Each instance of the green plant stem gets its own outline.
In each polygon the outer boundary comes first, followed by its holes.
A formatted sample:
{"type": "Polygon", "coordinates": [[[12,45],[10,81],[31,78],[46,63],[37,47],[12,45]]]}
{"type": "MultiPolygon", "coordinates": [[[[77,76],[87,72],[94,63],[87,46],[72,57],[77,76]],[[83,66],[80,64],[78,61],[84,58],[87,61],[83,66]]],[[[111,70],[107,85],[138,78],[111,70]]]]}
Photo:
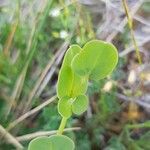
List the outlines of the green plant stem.
{"type": "Polygon", "coordinates": [[[66,125],[67,119],[68,118],[63,117],[61,121],[61,123],[58,130],[57,134],[61,135],[63,132],[66,125]]]}
{"type": "Polygon", "coordinates": [[[135,46],[136,53],[138,60],[139,64],[141,65],[142,64],[141,55],[140,57],[140,52],[138,51],[140,51],[137,44],[134,34],[134,31],[131,29],[130,31],[133,43],[134,43],[134,48],[135,46]]]}
{"type": "Polygon", "coordinates": [[[140,51],[137,44],[134,33],[133,28],[133,22],[129,12],[129,10],[126,0],[122,0],[123,6],[124,7],[128,22],[128,25],[130,30],[131,38],[133,42],[135,49],[139,64],[141,65],[142,64],[141,55],[140,57],[140,52],[138,51],[140,51]]]}
{"type": "Polygon", "coordinates": [[[137,124],[128,125],[126,126],[128,129],[141,128],[150,128],[150,121],[146,121],[148,122],[137,124]]]}

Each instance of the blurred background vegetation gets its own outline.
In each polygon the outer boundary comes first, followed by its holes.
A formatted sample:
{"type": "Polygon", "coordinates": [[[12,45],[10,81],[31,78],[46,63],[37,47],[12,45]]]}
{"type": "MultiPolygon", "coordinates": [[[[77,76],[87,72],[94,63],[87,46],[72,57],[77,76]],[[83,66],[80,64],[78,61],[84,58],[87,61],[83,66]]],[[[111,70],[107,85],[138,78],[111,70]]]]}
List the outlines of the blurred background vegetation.
{"type": "Polygon", "coordinates": [[[57,98],[50,99],[56,94],[56,85],[59,69],[65,52],[70,45],[76,43],[82,46],[86,42],[95,38],[111,42],[117,47],[119,54],[119,62],[117,67],[111,76],[99,82],[89,83],[89,88],[87,94],[89,95],[90,103],[88,110],[81,116],[75,116],[69,120],[65,134],[71,137],[75,142],[76,146],[76,150],[150,150],[150,69],[150,0],[127,0],[133,21],[133,28],[138,45],[140,49],[140,53],[143,64],[139,65],[131,37],[121,0],[12,0],[0,0],[0,150],[13,150],[22,148],[26,149],[30,140],[38,135],[51,135],[58,127],[61,119],[57,111],[57,98]]]}

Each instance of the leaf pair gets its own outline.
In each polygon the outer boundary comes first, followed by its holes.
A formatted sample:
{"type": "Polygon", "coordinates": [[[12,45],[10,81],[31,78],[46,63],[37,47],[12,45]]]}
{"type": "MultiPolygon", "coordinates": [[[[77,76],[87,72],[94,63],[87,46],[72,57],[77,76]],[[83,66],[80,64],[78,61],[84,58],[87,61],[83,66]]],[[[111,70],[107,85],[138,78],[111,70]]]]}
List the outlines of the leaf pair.
{"type": "Polygon", "coordinates": [[[58,105],[58,110],[61,116],[67,118],[71,117],[72,113],[79,115],[86,111],[88,107],[88,99],[86,95],[80,95],[75,98],[72,98],[67,96],[60,99],[58,105]]]}
{"type": "Polygon", "coordinates": [[[36,138],[30,142],[28,149],[29,150],[62,150],[60,149],[67,150],[74,150],[75,147],[73,141],[69,138],[67,136],[61,135],[52,135],[54,136],[47,137],[45,136],[36,138]]]}
{"type": "Polygon", "coordinates": [[[92,80],[99,80],[106,77],[106,76],[112,72],[116,65],[118,61],[118,54],[116,49],[112,44],[97,40],[95,40],[88,42],[83,48],[83,50],[74,57],[72,61],[72,68],[74,72],[81,76],[87,76],[92,80]]]}

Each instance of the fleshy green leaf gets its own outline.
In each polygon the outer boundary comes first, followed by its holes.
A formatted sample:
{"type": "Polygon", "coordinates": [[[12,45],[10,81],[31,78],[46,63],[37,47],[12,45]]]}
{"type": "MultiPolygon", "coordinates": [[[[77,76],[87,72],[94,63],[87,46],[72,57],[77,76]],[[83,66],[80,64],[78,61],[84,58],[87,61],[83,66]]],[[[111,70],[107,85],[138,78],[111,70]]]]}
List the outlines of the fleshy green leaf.
{"type": "Polygon", "coordinates": [[[74,150],[75,146],[72,140],[66,136],[62,135],[52,135],[54,136],[46,137],[40,137],[36,138],[29,143],[29,145],[28,150],[59,150],[63,149],[64,150],[74,150]]]}
{"type": "Polygon", "coordinates": [[[88,107],[88,99],[86,95],[80,95],[77,97],[76,98],[72,105],[72,112],[78,115],[79,115],[86,111],[88,107]]]}
{"type": "Polygon", "coordinates": [[[75,56],[82,50],[79,46],[74,44],[75,45],[71,45],[69,49],[67,51],[64,58],[62,66],[71,66],[71,62],[74,57],[75,56]]]}
{"type": "Polygon", "coordinates": [[[112,44],[97,40],[93,40],[89,42],[82,48],[84,49],[74,57],[72,61],[72,67],[73,71],[81,76],[89,76],[90,79],[95,80],[99,80],[105,77],[112,72],[116,65],[118,61],[118,54],[116,49],[112,44]]]}
{"type": "MultiPolygon", "coordinates": [[[[51,150],[74,150],[75,148],[75,146],[72,140],[66,136],[62,135],[54,135],[50,137],[49,138],[52,143],[52,144],[53,149],[51,150]]],[[[42,148],[41,150],[43,150],[42,148]]]]}
{"type": "Polygon", "coordinates": [[[52,143],[50,138],[46,137],[42,136],[44,137],[39,137],[32,140],[29,144],[28,150],[55,150],[53,149],[52,148],[52,143]]]}
{"type": "Polygon", "coordinates": [[[59,98],[61,98],[65,96],[69,96],[74,97],[80,94],[84,94],[86,91],[87,90],[88,78],[84,77],[80,77],[79,75],[75,74],[74,73],[71,68],[71,62],[74,56],[81,51],[81,48],[79,46],[75,45],[74,45],[70,47],[66,53],[63,63],[63,64],[60,71],[58,79],[57,90],[57,94],[59,98]]]}
{"type": "Polygon", "coordinates": [[[62,67],[64,68],[61,68],[58,79],[57,88],[57,94],[59,98],[61,98],[65,96],[70,96],[71,91],[72,89],[73,77],[73,73],[70,67],[66,66],[62,67]]]}
{"type": "Polygon", "coordinates": [[[71,96],[74,97],[79,96],[77,95],[85,94],[86,90],[87,92],[88,83],[88,79],[85,75],[85,77],[82,77],[76,74],[74,74],[74,76],[72,86],[71,96]]]}
{"type": "Polygon", "coordinates": [[[58,110],[61,116],[67,118],[69,118],[72,114],[71,106],[73,101],[73,99],[67,96],[62,98],[61,98],[58,103],[58,110]]]}

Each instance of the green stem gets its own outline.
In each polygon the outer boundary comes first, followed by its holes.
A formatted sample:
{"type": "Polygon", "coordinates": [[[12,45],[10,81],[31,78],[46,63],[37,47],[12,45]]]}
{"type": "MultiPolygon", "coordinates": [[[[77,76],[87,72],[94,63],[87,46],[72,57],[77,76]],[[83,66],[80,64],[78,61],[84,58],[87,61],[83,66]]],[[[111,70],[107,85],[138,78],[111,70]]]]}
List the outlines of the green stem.
{"type": "Polygon", "coordinates": [[[129,10],[126,0],[122,0],[123,6],[124,7],[128,22],[128,25],[130,30],[131,36],[135,49],[139,64],[140,64],[141,66],[142,62],[139,50],[135,37],[133,29],[133,22],[129,12],[129,10]]]}
{"type": "Polygon", "coordinates": [[[62,134],[65,127],[66,126],[67,118],[63,117],[61,121],[61,123],[57,132],[57,134],[61,135],[62,134]]]}
{"type": "Polygon", "coordinates": [[[150,121],[146,121],[148,122],[138,124],[134,124],[130,125],[129,124],[125,126],[129,129],[140,128],[150,128],[150,121]]]}
{"type": "Polygon", "coordinates": [[[140,55],[140,52],[138,51],[140,51],[137,44],[134,34],[134,31],[132,30],[130,30],[131,36],[135,47],[136,53],[138,60],[138,61],[141,66],[142,62],[141,57],[140,55]]]}

